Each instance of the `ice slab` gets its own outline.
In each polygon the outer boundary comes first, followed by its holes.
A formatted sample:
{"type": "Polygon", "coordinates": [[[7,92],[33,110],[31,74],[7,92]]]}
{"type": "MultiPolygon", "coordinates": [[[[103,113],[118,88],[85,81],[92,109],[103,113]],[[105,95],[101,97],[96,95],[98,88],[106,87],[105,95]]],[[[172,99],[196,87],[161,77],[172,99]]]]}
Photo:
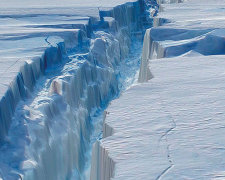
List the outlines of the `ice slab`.
{"type": "Polygon", "coordinates": [[[211,55],[225,54],[224,36],[225,32],[224,23],[222,23],[224,18],[224,14],[221,10],[225,5],[223,0],[214,2],[214,1],[203,1],[184,1],[181,3],[164,4],[160,4],[160,12],[157,17],[154,18],[154,23],[155,27],[150,29],[146,31],[146,37],[143,46],[143,50],[142,63],[140,72],[139,81],[142,82],[150,79],[148,66],[150,59],[154,59],[167,57],[184,56],[191,53],[191,54],[206,55],[206,56],[211,55]],[[207,19],[204,17],[210,17],[212,20],[207,19]]]}
{"type": "MultiPolygon", "coordinates": [[[[127,179],[132,180],[137,179],[213,179],[224,174],[224,166],[225,160],[223,155],[225,147],[223,143],[224,141],[224,113],[223,111],[225,103],[222,97],[225,95],[224,88],[224,83],[225,78],[224,69],[224,60],[225,56],[212,56],[204,57],[179,57],[172,59],[160,59],[151,61],[151,71],[155,76],[147,83],[136,85],[125,92],[119,99],[112,102],[107,111],[104,128],[105,138],[100,142],[99,159],[110,159],[115,165],[113,179],[127,179]]],[[[106,164],[104,171],[109,171],[106,164]]]]}

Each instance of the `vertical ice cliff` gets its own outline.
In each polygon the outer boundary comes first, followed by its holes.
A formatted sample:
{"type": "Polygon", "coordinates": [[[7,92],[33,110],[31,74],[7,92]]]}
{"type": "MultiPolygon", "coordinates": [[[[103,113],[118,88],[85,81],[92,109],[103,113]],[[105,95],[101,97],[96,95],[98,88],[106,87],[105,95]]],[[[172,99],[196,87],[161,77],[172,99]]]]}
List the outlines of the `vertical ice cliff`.
{"type": "MultiPolygon", "coordinates": [[[[87,169],[88,153],[91,148],[90,138],[93,132],[93,117],[98,111],[103,109],[120,91],[118,77],[120,73],[118,68],[123,60],[129,54],[133,35],[138,35],[142,36],[144,27],[148,18],[144,13],[145,7],[145,2],[141,0],[132,2],[129,2],[110,9],[102,8],[99,13],[101,18],[98,20],[91,18],[87,26],[72,32],[55,34],[46,38],[45,41],[48,45],[43,51],[42,55],[29,60],[21,67],[16,77],[7,90],[0,102],[0,127],[1,125],[0,138],[2,143],[0,150],[0,179],[50,180],[75,179],[86,179],[85,169],[87,169]]],[[[112,176],[113,162],[106,158],[106,161],[110,161],[105,172],[108,179],[112,176]]],[[[91,178],[99,176],[98,169],[91,178]]],[[[101,150],[97,154],[95,149],[93,153],[97,155],[101,150]]],[[[101,176],[101,180],[107,177],[101,176]]]]}
{"type": "MultiPolygon", "coordinates": [[[[91,171],[90,179],[93,180],[107,180],[111,179],[114,175],[115,166],[115,162],[111,159],[110,155],[107,150],[103,147],[101,142],[106,138],[112,135],[113,133],[113,129],[104,122],[103,123],[102,141],[97,141],[93,146],[92,156],[91,171]]],[[[144,66],[145,68],[140,76],[139,81],[143,82],[147,79],[151,79],[152,75],[148,67],[148,61],[150,57],[150,51],[151,41],[149,41],[148,37],[150,36],[146,35],[151,32],[148,30],[144,38],[144,44],[142,58],[142,62],[141,67],[144,66]]],[[[154,24],[150,21],[152,20],[148,21],[150,19],[157,13],[158,10],[158,6],[155,0],[151,1],[145,1],[144,3],[145,7],[146,5],[147,11],[146,10],[142,13],[148,15],[145,20],[144,23],[142,21],[141,23],[146,24],[151,27],[154,24]]]]}
{"type": "MultiPolygon", "coordinates": [[[[141,82],[146,82],[152,78],[153,76],[150,71],[149,66],[149,60],[152,59],[161,58],[165,57],[164,53],[164,48],[159,44],[157,40],[153,39],[151,34],[152,32],[153,31],[154,35],[159,36],[161,36],[161,34],[157,32],[152,30],[153,29],[147,29],[145,33],[143,45],[142,57],[140,70],[139,75],[138,82],[143,83],[141,82]]],[[[168,20],[161,18],[154,17],[154,27],[156,27],[160,26],[168,20]]],[[[157,3],[158,5],[166,3],[180,3],[183,1],[181,0],[157,0],[157,3]]],[[[158,7],[157,10],[159,9],[158,7]]]]}
{"type": "Polygon", "coordinates": [[[139,76],[138,81],[141,82],[145,82],[149,80],[153,77],[150,71],[149,67],[149,63],[151,46],[152,41],[150,39],[150,30],[147,30],[144,38],[143,48],[141,64],[139,76]]]}
{"type": "MultiPolygon", "coordinates": [[[[110,180],[114,175],[115,167],[115,163],[106,149],[102,146],[101,141],[98,141],[94,144],[92,154],[92,158],[91,171],[90,180],[110,180]]],[[[113,129],[104,122],[103,125],[103,135],[102,139],[104,142],[104,138],[106,138],[112,135],[113,133],[113,129]]]]}

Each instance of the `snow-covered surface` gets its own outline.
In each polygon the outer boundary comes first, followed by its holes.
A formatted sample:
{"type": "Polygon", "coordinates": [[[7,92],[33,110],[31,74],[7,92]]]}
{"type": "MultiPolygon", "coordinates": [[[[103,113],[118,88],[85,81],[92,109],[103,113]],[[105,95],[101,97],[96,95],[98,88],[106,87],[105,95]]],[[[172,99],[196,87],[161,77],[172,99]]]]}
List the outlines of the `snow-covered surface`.
{"type": "Polygon", "coordinates": [[[119,76],[125,77],[120,71],[126,69],[127,75],[134,74],[133,70],[139,66],[138,62],[132,68],[128,66],[134,62],[122,62],[130,53],[132,33],[142,34],[143,23],[141,14],[144,9],[143,4],[136,0],[93,1],[89,0],[42,1],[34,1],[0,0],[0,7],[0,85],[0,178],[8,180],[21,179],[36,180],[88,179],[87,169],[91,147],[91,138],[93,131],[93,119],[121,89],[120,85],[119,76]]]}
{"type": "MultiPolygon", "coordinates": [[[[22,8],[26,7],[30,8],[45,7],[43,8],[56,7],[67,7],[65,8],[72,7],[78,7],[78,8],[82,7],[86,8],[91,7],[111,7],[111,8],[119,5],[124,4],[128,2],[136,2],[136,0],[114,0],[110,1],[104,0],[98,0],[94,1],[90,0],[63,0],[65,1],[57,0],[47,0],[49,1],[41,0],[38,1],[34,0],[25,0],[21,1],[13,0],[1,0],[0,5],[3,8],[22,8]]],[[[87,14],[90,12],[86,11],[87,14]]]]}
{"type": "Polygon", "coordinates": [[[225,26],[225,0],[185,0],[181,3],[167,4],[160,4],[161,11],[155,19],[155,26],[161,25],[148,30],[145,36],[139,81],[144,83],[134,85],[119,98],[111,103],[107,110],[103,130],[103,139],[95,144],[93,153],[94,157],[93,164],[97,165],[93,179],[107,180],[111,178],[120,180],[153,179],[159,180],[164,179],[225,179],[225,162],[224,113],[225,103],[224,99],[225,65],[225,26]]]}
{"type": "MultiPolygon", "coordinates": [[[[155,60],[151,61],[151,70],[155,77],[148,83],[140,84],[133,87],[128,90],[117,100],[113,101],[107,111],[108,113],[105,122],[106,126],[110,126],[113,130],[113,135],[101,140],[102,146],[116,164],[114,179],[177,179],[215,179],[220,177],[223,179],[225,174],[224,165],[225,161],[224,154],[225,144],[224,146],[225,137],[222,135],[225,133],[224,110],[225,102],[222,97],[225,95],[224,87],[225,77],[224,65],[225,66],[224,56],[212,56],[206,59],[203,57],[192,57],[155,60]]],[[[108,128],[104,130],[107,132],[108,128]]]]}
{"type": "Polygon", "coordinates": [[[164,4],[161,6],[162,12],[158,13],[158,18],[163,18],[167,19],[172,23],[162,25],[164,26],[169,27],[186,28],[194,29],[205,28],[205,29],[210,28],[223,28],[225,27],[224,22],[225,17],[224,16],[224,11],[225,1],[223,0],[197,0],[199,1],[191,0],[182,0],[183,2],[182,3],[172,4],[164,4]]]}

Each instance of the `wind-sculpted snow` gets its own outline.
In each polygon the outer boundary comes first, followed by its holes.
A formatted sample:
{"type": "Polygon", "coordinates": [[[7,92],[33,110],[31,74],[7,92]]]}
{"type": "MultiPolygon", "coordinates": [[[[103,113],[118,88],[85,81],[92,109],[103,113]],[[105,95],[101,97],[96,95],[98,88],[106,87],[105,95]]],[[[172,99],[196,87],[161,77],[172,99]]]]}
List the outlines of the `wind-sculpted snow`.
{"type": "MultiPolygon", "coordinates": [[[[87,171],[90,151],[92,146],[91,137],[94,130],[94,118],[109,102],[113,98],[119,94],[120,90],[127,85],[123,85],[133,81],[131,79],[121,80],[120,76],[126,79],[130,75],[135,75],[135,71],[138,66],[137,62],[123,61],[130,53],[132,38],[135,34],[141,38],[147,18],[141,13],[146,9],[142,1],[114,1],[110,3],[102,1],[91,6],[92,1],[84,1],[90,6],[84,7],[71,4],[57,5],[42,7],[35,7],[35,2],[31,1],[17,8],[2,8],[0,12],[0,48],[1,78],[0,129],[0,179],[60,179],[87,179],[89,175],[87,171]],[[127,74],[121,71],[125,69],[127,74]],[[33,4],[35,8],[31,8],[33,4]]],[[[13,1],[1,2],[6,7],[10,6],[13,1]]]]}
{"type": "Polygon", "coordinates": [[[225,35],[224,16],[225,0],[219,0],[215,1],[203,0],[198,1],[192,0],[181,1],[158,1],[158,13],[154,20],[155,27],[147,30],[144,39],[139,80],[142,84],[137,84],[129,89],[118,99],[113,101],[108,108],[103,126],[103,138],[95,144],[93,154],[93,180],[119,179],[123,180],[148,179],[224,179],[224,143],[224,127],[224,114],[223,110],[225,105],[223,100],[224,92],[224,81],[225,35]]]}

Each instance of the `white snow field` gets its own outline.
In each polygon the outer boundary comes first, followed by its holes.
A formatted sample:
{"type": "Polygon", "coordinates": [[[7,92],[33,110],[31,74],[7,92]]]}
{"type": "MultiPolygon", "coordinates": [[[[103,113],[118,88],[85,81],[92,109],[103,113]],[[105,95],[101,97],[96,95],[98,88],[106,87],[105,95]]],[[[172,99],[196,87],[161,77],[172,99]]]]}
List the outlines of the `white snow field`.
{"type": "Polygon", "coordinates": [[[68,180],[89,179],[90,161],[92,143],[101,136],[101,120],[99,120],[110,100],[118,96],[120,92],[132,83],[139,66],[139,59],[141,47],[140,42],[146,28],[153,24],[150,14],[146,9],[157,10],[156,2],[152,4],[141,0],[101,0],[97,1],[89,0],[39,0],[0,0],[0,125],[0,179],[7,180],[68,180]]]}
{"type": "Polygon", "coordinates": [[[112,101],[107,110],[103,126],[103,138],[94,144],[92,168],[92,174],[93,180],[173,180],[177,179],[194,180],[220,180],[225,179],[225,102],[224,98],[225,92],[225,0],[185,0],[182,2],[172,3],[168,1],[163,2],[167,4],[160,4],[160,11],[154,19],[155,27],[146,31],[143,48],[141,66],[138,79],[139,83],[134,85],[122,94],[120,98],[112,101]]]}

